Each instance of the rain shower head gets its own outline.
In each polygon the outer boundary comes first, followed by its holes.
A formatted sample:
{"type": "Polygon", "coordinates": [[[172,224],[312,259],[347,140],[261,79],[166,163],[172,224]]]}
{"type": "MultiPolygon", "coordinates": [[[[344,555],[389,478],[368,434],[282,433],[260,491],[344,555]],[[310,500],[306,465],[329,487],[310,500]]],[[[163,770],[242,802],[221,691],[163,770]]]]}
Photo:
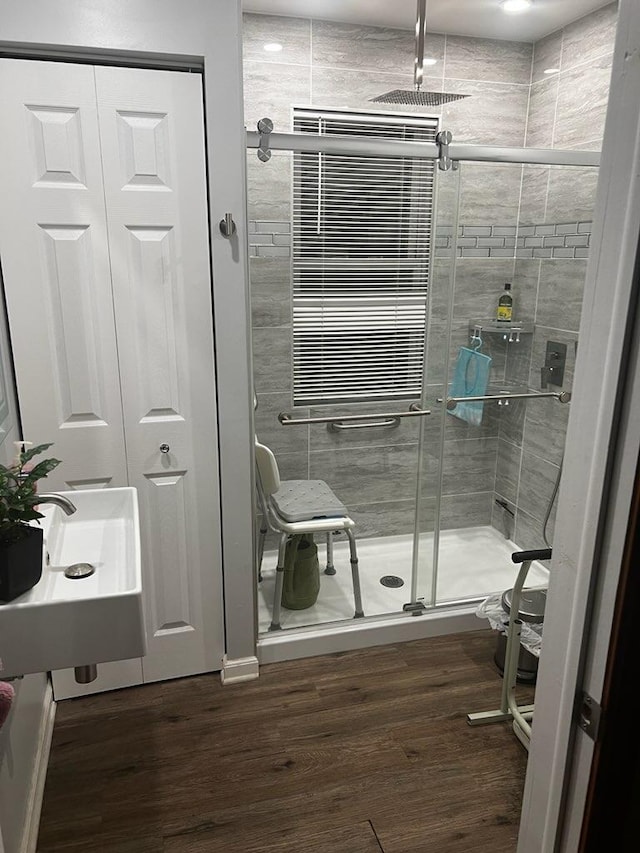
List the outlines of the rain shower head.
{"type": "Polygon", "coordinates": [[[456,100],[468,97],[468,95],[462,94],[454,94],[442,92],[428,91],[421,91],[418,87],[414,91],[395,89],[369,100],[373,102],[408,105],[429,106],[436,106],[456,100]]]}
{"type": "Polygon", "coordinates": [[[431,91],[421,91],[424,74],[424,52],[426,36],[426,0],[418,0],[416,28],[416,50],[414,74],[414,90],[407,90],[395,89],[370,99],[371,102],[424,106],[438,106],[453,101],[469,97],[468,95],[431,91]]]}

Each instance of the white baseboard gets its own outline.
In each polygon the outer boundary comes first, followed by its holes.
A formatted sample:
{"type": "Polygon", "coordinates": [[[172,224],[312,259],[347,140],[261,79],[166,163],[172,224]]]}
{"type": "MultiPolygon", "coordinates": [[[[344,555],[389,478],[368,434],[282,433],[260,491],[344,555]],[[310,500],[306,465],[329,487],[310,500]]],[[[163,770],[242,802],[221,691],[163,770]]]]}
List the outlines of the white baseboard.
{"type": "Polygon", "coordinates": [[[56,708],[51,683],[48,682],[43,702],[42,715],[38,736],[37,750],[33,766],[33,770],[26,813],[24,831],[20,848],[20,853],[36,853],[42,804],[55,718],[56,708]]]}
{"type": "Polygon", "coordinates": [[[225,654],[223,661],[223,666],[221,672],[221,682],[225,684],[242,682],[256,679],[259,675],[259,665],[258,658],[254,656],[236,659],[228,659],[225,654]]]}

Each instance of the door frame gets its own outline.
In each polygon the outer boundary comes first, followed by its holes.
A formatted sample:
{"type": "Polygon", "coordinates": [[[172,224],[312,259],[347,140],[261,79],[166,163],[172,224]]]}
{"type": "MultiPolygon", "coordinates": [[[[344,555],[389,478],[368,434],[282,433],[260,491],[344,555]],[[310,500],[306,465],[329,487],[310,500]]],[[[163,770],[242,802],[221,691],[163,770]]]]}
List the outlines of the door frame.
{"type": "Polygon", "coordinates": [[[242,81],[242,13],[240,0],[111,0],[107,5],[99,0],[70,0],[56,5],[46,0],[0,0],[1,37],[0,56],[201,71],[203,75],[207,178],[217,396],[217,436],[211,436],[218,460],[218,481],[211,486],[211,502],[220,513],[218,558],[223,576],[225,612],[225,654],[222,675],[224,681],[257,677],[255,592],[253,580],[254,550],[253,536],[247,534],[254,503],[253,430],[245,192],[245,138],[242,81]],[[231,211],[237,230],[231,240],[223,237],[217,224],[231,211]]]}

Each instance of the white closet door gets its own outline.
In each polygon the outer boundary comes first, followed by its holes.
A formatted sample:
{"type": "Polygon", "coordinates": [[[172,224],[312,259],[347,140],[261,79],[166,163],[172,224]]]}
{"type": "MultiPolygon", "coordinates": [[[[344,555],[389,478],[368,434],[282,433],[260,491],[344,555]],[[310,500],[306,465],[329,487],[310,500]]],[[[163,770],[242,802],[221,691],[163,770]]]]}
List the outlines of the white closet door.
{"type": "Polygon", "coordinates": [[[141,516],[148,650],[142,664],[145,682],[222,668],[223,622],[212,309],[207,218],[202,89],[200,75],[175,72],[97,67],[96,78],[128,464],[129,483],[138,489],[141,516]]]}
{"type": "Polygon", "coordinates": [[[53,442],[52,453],[63,462],[45,481],[44,490],[126,485],[127,479],[107,240],[93,68],[49,62],[0,59],[0,113],[3,122],[0,137],[0,252],[12,338],[24,438],[36,443],[53,442]]]}

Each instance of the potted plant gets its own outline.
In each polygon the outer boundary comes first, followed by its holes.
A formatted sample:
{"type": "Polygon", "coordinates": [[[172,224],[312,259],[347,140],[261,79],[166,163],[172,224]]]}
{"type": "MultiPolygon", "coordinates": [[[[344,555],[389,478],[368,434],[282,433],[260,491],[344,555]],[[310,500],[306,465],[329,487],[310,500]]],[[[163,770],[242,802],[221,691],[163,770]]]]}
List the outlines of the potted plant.
{"type": "Polygon", "coordinates": [[[30,523],[44,516],[37,509],[38,501],[37,480],[46,477],[61,461],[50,457],[33,465],[32,460],[52,445],[44,444],[26,449],[26,442],[20,442],[21,449],[14,463],[9,467],[0,464],[0,603],[10,601],[32,588],[41,579],[43,558],[43,529],[30,523]]]}

